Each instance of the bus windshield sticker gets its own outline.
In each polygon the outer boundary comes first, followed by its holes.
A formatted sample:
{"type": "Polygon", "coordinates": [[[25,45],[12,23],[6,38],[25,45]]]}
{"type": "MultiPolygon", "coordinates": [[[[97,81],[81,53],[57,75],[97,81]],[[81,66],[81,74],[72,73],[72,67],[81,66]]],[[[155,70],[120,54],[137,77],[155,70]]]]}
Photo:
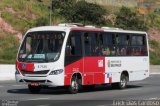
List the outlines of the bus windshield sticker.
{"type": "Polygon", "coordinates": [[[34,58],[41,59],[45,59],[45,54],[34,54],[34,58]]]}
{"type": "Polygon", "coordinates": [[[31,53],[28,57],[30,60],[32,57],[31,53]]]}

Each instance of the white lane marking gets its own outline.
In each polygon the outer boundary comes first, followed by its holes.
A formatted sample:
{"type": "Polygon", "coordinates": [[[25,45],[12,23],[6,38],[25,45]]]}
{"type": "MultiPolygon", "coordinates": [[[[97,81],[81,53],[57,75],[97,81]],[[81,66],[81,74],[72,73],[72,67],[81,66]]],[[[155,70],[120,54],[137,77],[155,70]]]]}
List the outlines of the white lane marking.
{"type": "Polygon", "coordinates": [[[27,99],[30,100],[48,100],[50,98],[35,98],[33,99],[27,99]]]}

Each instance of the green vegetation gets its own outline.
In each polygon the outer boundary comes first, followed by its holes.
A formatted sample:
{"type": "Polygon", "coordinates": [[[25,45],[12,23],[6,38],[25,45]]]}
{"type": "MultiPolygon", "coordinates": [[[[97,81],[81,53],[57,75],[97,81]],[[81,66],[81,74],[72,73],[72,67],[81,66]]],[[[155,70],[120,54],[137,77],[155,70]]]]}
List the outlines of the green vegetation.
{"type": "Polygon", "coordinates": [[[144,24],[144,19],[143,21],[141,16],[137,16],[139,15],[135,12],[131,11],[132,10],[126,7],[122,7],[118,13],[117,16],[116,22],[116,26],[120,28],[134,30],[143,30],[143,31],[147,30],[147,25],[144,24]]]}
{"type": "Polygon", "coordinates": [[[19,44],[19,43],[16,37],[12,35],[1,32],[0,33],[1,33],[0,36],[0,63],[15,63],[16,56],[19,44]]]}
{"type": "MultiPolygon", "coordinates": [[[[23,33],[30,28],[36,26],[44,25],[48,25],[49,15],[48,9],[48,5],[47,3],[39,2],[35,0],[1,0],[0,7],[0,11],[1,15],[0,16],[1,17],[8,23],[13,27],[13,29],[19,32],[23,33]]],[[[18,37],[17,39],[15,35],[15,34],[4,32],[0,30],[0,63],[13,63],[11,64],[15,63],[16,56],[19,45],[18,37]]]]}
{"type": "MultiPolygon", "coordinates": [[[[101,6],[96,3],[88,2],[85,1],[87,0],[52,0],[52,5],[50,0],[1,0],[0,7],[0,13],[1,13],[0,17],[1,17],[8,23],[12,26],[14,30],[24,33],[27,30],[32,27],[45,25],[49,25],[49,9],[52,8],[52,24],[55,25],[59,23],[66,22],[66,23],[70,22],[81,23],[85,25],[94,25],[98,27],[104,26],[113,27],[117,27],[130,30],[141,30],[146,31],[151,28],[155,28],[160,29],[160,10],[157,10],[149,13],[143,14],[139,14],[137,11],[137,7],[132,6],[128,7],[122,7],[118,6],[118,7],[110,5],[103,5],[101,6]],[[53,6],[48,6],[51,5],[53,6]]],[[[17,39],[14,35],[0,30],[0,63],[14,63],[19,43],[17,39]]],[[[150,56],[151,64],[160,64],[160,58],[156,58],[160,56],[160,44],[158,41],[150,40],[150,56]]],[[[151,1],[153,0],[148,0],[151,1]]]]}
{"type": "Polygon", "coordinates": [[[48,7],[49,6],[43,3],[44,2],[40,2],[33,0],[1,0],[0,7],[1,13],[1,17],[7,22],[11,24],[14,28],[14,29],[19,31],[24,32],[31,27],[36,26],[37,24],[37,17],[38,19],[44,17],[49,19],[48,7]]]}
{"type": "Polygon", "coordinates": [[[151,50],[150,51],[150,61],[152,64],[159,65],[160,63],[160,57],[159,59],[160,53],[160,43],[154,40],[150,40],[149,42],[151,50]]]}
{"type": "Polygon", "coordinates": [[[56,17],[63,17],[65,22],[70,22],[83,23],[84,25],[89,24],[96,25],[100,26],[101,24],[104,25],[105,23],[105,21],[104,17],[106,14],[106,10],[99,5],[91,3],[89,3],[85,1],[77,1],[76,3],[76,0],[53,0],[52,3],[52,8],[54,16],[54,17],[58,16],[56,17]]]}
{"type": "Polygon", "coordinates": [[[158,12],[150,13],[147,18],[147,23],[149,26],[150,27],[155,27],[160,29],[160,11],[156,11],[158,12]]]}
{"type": "MultiPolygon", "coordinates": [[[[76,3],[75,4],[74,6],[69,9],[70,11],[69,10],[69,15],[66,14],[64,15],[68,21],[70,19],[71,22],[77,22],[85,24],[83,25],[89,24],[93,24],[93,23],[97,25],[99,25],[105,23],[105,20],[103,16],[104,16],[106,12],[105,9],[104,9],[98,5],[96,4],[88,3],[84,1],[80,1],[76,3]]],[[[63,14],[67,12],[68,10],[66,12],[66,9],[64,9],[63,14]]]]}

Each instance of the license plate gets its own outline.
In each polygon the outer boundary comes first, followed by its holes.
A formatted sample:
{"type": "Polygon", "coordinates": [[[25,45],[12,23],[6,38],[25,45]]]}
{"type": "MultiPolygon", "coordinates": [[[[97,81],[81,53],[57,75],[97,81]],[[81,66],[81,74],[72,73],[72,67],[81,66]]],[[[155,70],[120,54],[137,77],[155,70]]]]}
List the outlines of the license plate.
{"type": "Polygon", "coordinates": [[[39,86],[41,84],[39,83],[33,82],[32,81],[31,86],[39,86]]]}

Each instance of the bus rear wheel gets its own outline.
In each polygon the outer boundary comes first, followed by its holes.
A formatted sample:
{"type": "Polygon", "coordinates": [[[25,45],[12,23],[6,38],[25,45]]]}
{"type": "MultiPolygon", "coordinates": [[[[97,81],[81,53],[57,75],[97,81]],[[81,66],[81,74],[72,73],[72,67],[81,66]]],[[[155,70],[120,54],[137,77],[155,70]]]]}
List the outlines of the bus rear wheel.
{"type": "Polygon", "coordinates": [[[78,93],[79,89],[80,89],[80,85],[79,82],[80,82],[76,76],[73,76],[71,82],[70,86],[69,87],[69,93],[74,94],[78,93]]]}
{"type": "Polygon", "coordinates": [[[122,89],[126,88],[128,80],[128,76],[127,76],[124,74],[122,74],[120,80],[121,81],[117,83],[113,83],[111,84],[112,88],[117,89],[122,89]]]}
{"type": "Polygon", "coordinates": [[[31,93],[34,94],[38,94],[40,92],[41,88],[41,86],[33,86],[30,84],[28,84],[28,88],[31,93]]]}

